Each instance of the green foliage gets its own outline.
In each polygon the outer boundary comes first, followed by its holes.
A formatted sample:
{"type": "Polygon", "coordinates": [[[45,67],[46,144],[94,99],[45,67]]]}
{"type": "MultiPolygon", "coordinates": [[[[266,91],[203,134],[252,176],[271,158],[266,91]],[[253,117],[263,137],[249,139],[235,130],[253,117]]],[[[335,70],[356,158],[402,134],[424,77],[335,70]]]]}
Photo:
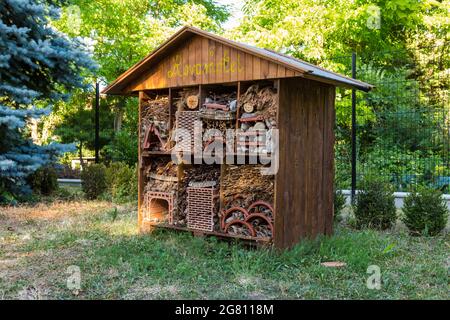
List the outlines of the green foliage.
{"type": "Polygon", "coordinates": [[[131,166],[137,163],[138,155],[138,142],[137,133],[132,134],[124,130],[121,130],[116,133],[113,139],[106,147],[106,152],[108,157],[113,161],[122,161],[126,163],[131,166]]]}
{"type": "Polygon", "coordinates": [[[442,193],[436,189],[421,187],[418,192],[412,192],[405,200],[403,208],[403,215],[402,220],[413,235],[427,235],[434,236],[440,233],[446,226],[448,217],[448,211],[446,203],[442,198],[442,193]]]}
{"type": "Polygon", "coordinates": [[[384,180],[378,176],[372,175],[367,175],[361,184],[361,189],[356,196],[356,202],[354,211],[357,227],[362,228],[373,228],[383,230],[390,228],[396,221],[396,211],[393,191],[390,185],[384,180]]]}
{"type": "Polygon", "coordinates": [[[162,0],[158,1],[124,0],[120,1],[112,0],[99,0],[94,2],[87,0],[73,0],[64,8],[61,20],[52,22],[58,29],[72,36],[86,37],[90,40],[95,60],[100,63],[99,74],[108,81],[112,81],[118,76],[154,49],[174,32],[179,26],[187,24],[197,26],[204,29],[219,32],[220,28],[220,23],[226,20],[229,15],[227,7],[218,5],[214,0],[162,0]]]}
{"type": "Polygon", "coordinates": [[[58,189],[57,172],[53,167],[49,166],[45,166],[40,168],[28,177],[28,182],[33,191],[39,194],[47,196],[53,194],[58,189]]]}
{"type": "Polygon", "coordinates": [[[340,191],[339,190],[335,190],[334,193],[334,217],[335,221],[339,221],[342,219],[341,215],[344,208],[346,204],[346,198],[344,194],[340,191]]]}
{"type": "MultiPolygon", "coordinates": [[[[66,143],[76,142],[78,150],[78,156],[86,156],[86,150],[93,150],[95,145],[95,121],[94,123],[95,112],[93,106],[94,93],[92,89],[85,91],[76,91],[70,101],[66,102],[62,102],[56,106],[51,119],[50,119],[54,134],[58,136],[60,141],[66,143]]],[[[100,129],[99,144],[100,148],[104,147],[112,139],[113,133],[113,124],[114,114],[105,101],[101,99],[99,114],[99,125],[100,129]]]]}
{"type": "Polygon", "coordinates": [[[28,126],[32,119],[34,123],[43,116],[49,114],[54,103],[65,98],[73,89],[84,87],[82,74],[96,69],[84,45],[77,39],[71,39],[50,26],[50,20],[59,18],[58,1],[30,0],[26,1],[16,0],[2,0],[0,4],[0,191],[0,201],[10,201],[11,197],[17,199],[31,193],[31,189],[26,183],[26,178],[39,168],[55,162],[60,155],[73,150],[73,146],[54,143],[39,144],[32,140],[28,126]]]}
{"type": "Polygon", "coordinates": [[[137,166],[131,167],[124,163],[120,162],[113,162],[106,170],[106,180],[108,187],[108,191],[111,196],[113,201],[118,202],[122,202],[133,201],[137,200],[138,187],[137,180],[137,166]]]}
{"type": "Polygon", "coordinates": [[[81,173],[82,189],[85,194],[86,198],[90,200],[96,199],[104,193],[107,189],[106,171],[106,167],[102,164],[92,164],[85,167],[81,173]]]}
{"type": "Polygon", "coordinates": [[[138,157],[138,117],[138,103],[136,99],[129,99],[124,103],[123,112],[123,116],[121,128],[120,130],[116,131],[113,137],[109,143],[105,148],[106,156],[109,160],[116,162],[124,162],[133,167],[137,163],[138,157]]]}

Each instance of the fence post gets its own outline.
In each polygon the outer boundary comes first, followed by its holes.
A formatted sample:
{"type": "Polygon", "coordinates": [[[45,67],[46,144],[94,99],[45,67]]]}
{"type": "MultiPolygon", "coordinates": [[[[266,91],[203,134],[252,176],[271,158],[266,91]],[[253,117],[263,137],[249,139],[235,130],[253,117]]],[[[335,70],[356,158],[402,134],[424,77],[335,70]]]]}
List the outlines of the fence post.
{"type": "MultiPolygon", "coordinates": [[[[352,92],[352,123],[351,134],[352,146],[351,169],[351,201],[353,205],[355,199],[356,185],[356,159],[357,153],[356,155],[357,150],[356,141],[356,91],[353,87],[352,92]]],[[[356,80],[356,54],[354,51],[352,54],[352,78],[356,80]]]]}
{"type": "Polygon", "coordinates": [[[95,94],[95,163],[99,163],[99,102],[100,98],[99,85],[99,81],[96,81],[95,94]]]}

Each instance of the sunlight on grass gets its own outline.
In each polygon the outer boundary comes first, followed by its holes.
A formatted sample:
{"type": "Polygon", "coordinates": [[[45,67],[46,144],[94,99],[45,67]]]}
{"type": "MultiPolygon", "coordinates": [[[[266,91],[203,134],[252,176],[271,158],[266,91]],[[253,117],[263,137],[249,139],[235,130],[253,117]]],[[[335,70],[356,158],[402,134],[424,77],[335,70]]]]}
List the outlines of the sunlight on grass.
{"type": "Polygon", "coordinates": [[[24,288],[32,288],[25,292],[44,298],[85,299],[89,298],[158,299],[182,298],[247,299],[291,298],[295,299],[350,298],[385,298],[392,299],[415,298],[447,298],[448,281],[446,263],[448,252],[448,235],[432,238],[413,238],[402,232],[380,232],[369,230],[356,231],[339,225],[333,237],[323,237],[314,241],[305,241],[290,250],[282,252],[268,248],[252,249],[237,243],[229,243],[213,238],[198,238],[185,233],[156,230],[150,234],[142,235],[137,233],[136,208],[129,205],[118,206],[107,202],[80,202],[76,203],[58,203],[46,206],[7,208],[0,217],[0,239],[0,290],[7,297],[17,297],[24,288]],[[67,275],[66,268],[74,264],[81,269],[82,289],[76,296],[66,288],[67,275]],[[382,290],[369,290],[366,285],[368,265],[379,265],[382,272],[382,290]],[[344,268],[327,268],[320,264],[327,261],[341,261],[347,263],[344,268]]]}

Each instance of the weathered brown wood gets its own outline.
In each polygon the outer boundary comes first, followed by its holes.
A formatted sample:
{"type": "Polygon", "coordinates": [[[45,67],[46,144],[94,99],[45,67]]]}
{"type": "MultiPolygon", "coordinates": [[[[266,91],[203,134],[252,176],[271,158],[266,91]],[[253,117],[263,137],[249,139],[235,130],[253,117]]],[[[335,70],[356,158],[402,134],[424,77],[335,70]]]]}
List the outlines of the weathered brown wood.
{"type": "Polygon", "coordinates": [[[125,90],[129,92],[136,92],[142,90],[148,90],[172,87],[178,87],[202,84],[209,84],[224,83],[242,80],[273,79],[294,76],[300,76],[300,73],[295,73],[284,65],[276,62],[267,60],[253,54],[198,35],[190,38],[186,39],[184,44],[175,48],[164,58],[150,68],[146,72],[131,83],[125,90]]]}
{"type": "Polygon", "coordinates": [[[324,98],[326,106],[326,110],[324,118],[324,141],[325,141],[323,153],[324,161],[323,185],[326,186],[323,190],[325,200],[323,205],[324,213],[324,233],[328,235],[332,235],[333,229],[334,208],[333,201],[334,195],[333,191],[334,187],[334,149],[335,137],[334,133],[335,117],[335,87],[329,86],[324,98]]]}
{"type": "Polygon", "coordinates": [[[289,78],[280,80],[278,123],[280,138],[279,161],[279,170],[277,174],[275,189],[275,208],[276,212],[275,227],[275,246],[282,248],[290,247],[304,238],[313,238],[320,234],[331,232],[332,220],[332,204],[333,182],[332,150],[334,143],[333,127],[334,123],[334,101],[331,97],[335,87],[304,79],[289,78]]]}
{"type": "Polygon", "coordinates": [[[142,162],[142,153],[140,139],[141,121],[141,117],[143,105],[143,101],[145,94],[142,90],[139,93],[139,104],[138,137],[138,228],[141,228],[142,224],[143,217],[142,212],[142,203],[144,192],[143,194],[144,188],[144,181],[143,176],[144,170],[142,162]]]}

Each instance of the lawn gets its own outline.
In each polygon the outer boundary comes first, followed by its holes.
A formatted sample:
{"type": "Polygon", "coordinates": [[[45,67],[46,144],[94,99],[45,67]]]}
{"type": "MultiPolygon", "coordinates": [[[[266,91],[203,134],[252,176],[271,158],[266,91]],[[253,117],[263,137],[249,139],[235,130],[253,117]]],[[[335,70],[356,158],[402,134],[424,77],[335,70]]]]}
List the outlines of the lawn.
{"type": "Polygon", "coordinates": [[[368,230],[358,231],[344,225],[336,225],[335,236],[314,241],[304,242],[289,251],[279,252],[267,248],[251,249],[237,243],[230,243],[211,238],[194,237],[189,234],[159,230],[147,235],[138,235],[136,225],[136,208],[131,205],[118,206],[106,201],[77,201],[42,203],[34,206],[0,207],[0,299],[200,299],[438,299],[448,299],[448,257],[450,238],[448,234],[433,238],[411,237],[401,228],[386,233],[368,230]],[[368,265],[378,265],[381,271],[381,289],[367,289],[368,265]],[[81,290],[70,290],[66,287],[72,265],[79,268],[81,277],[81,290]],[[347,263],[345,267],[331,268],[320,265],[326,261],[339,261],[347,263]]]}

